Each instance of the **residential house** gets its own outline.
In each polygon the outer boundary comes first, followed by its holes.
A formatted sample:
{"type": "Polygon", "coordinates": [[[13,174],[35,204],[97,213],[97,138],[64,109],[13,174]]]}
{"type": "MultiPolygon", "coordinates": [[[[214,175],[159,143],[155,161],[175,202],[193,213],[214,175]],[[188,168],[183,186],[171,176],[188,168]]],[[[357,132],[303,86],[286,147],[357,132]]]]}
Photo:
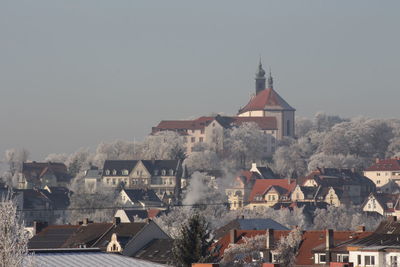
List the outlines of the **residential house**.
{"type": "Polygon", "coordinates": [[[122,223],[119,217],[115,217],[112,223],[94,223],[86,219],[77,225],[52,225],[45,228],[40,231],[30,240],[28,245],[30,249],[35,249],[74,248],[99,248],[103,251],[115,253],[119,253],[125,255],[130,256],[134,254],[139,250],[155,239],[171,239],[156,223],[151,220],[144,222],[122,223]]]}
{"type": "Polygon", "coordinates": [[[40,191],[51,201],[51,206],[53,211],[52,214],[52,218],[49,222],[49,223],[56,222],[57,220],[66,218],[67,214],[67,210],[70,204],[70,198],[72,194],[72,191],[65,187],[53,187],[45,186],[43,190],[40,191]]]}
{"type": "Polygon", "coordinates": [[[253,163],[249,171],[243,170],[239,172],[238,176],[234,178],[233,182],[225,190],[231,210],[234,210],[242,208],[249,203],[250,194],[256,180],[259,179],[275,179],[279,178],[269,167],[259,166],[255,163],[253,163]]]}
{"type": "Polygon", "coordinates": [[[400,204],[399,202],[400,198],[400,194],[375,193],[371,193],[368,197],[364,202],[361,207],[364,212],[376,213],[385,216],[395,216],[400,215],[400,204]]]}
{"type": "MultiPolygon", "coordinates": [[[[339,206],[343,204],[349,204],[360,205],[371,192],[375,192],[376,187],[374,183],[366,177],[353,170],[347,169],[325,168],[318,168],[307,176],[298,179],[298,183],[301,187],[297,189],[295,195],[292,196],[295,201],[298,195],[301,201],[302,197],[300,193],[305,187],[312,188],[318,188],[316,189],[307,189],[306,195],[312,194],[317,201],[324,201],[330,205],[339,206]]],[[[303,201],[308,198],[305,195],[304,199],[303,201]]]]}
{"type": "Polygon", "coordinates": [[[375,231],[369,236],[348,244],[349,258],[349,262],[352,262],[356,266],[380,267],[381,266],[397,266],[400,262],[400,224],[395,217],[390,217],[385,221],[381,222],[375,231]]]}
{"type": "Polygon", "coordinates": [[[131,256],[135,258],[142,260],[149,261],[161,264],[169,264],[173,262],[174,258],[172,251],[174,240],[172,239],[154,239],[131,256]]]}
{"type": "Polygon", "coordinates": [[[133,208],[139,208],[143,209],[150,208],[160,208],[164,206],[164,204],[156,194],[154,190],[146,188],[141,188],[139,189],[121,189],[118,199],[121,204],[126,207],[133,208]]]}
{"type": "Polygon", "coordinates": [[[289,203],[291,202],[290,198],[291,194],[296,186],[296,179],[257,179],[255,182],[249,197],[249,203],[245,208],[253,209],[259,207],[271,207],[279,203],[289,203]]]}
{"type": "Polygon", "coordinates": [[[181,189],[182,166],[180,160],[106,160],[104,164],[102,176],[102,184],[107,187],[116,187],[120,185],[128,189],[134,189],[145,188],[154,190],[160,198],[165,193],[169,195],[173,195],[179,193],[181,189]]]}
{"type": "Polygon", "coordinates": [[[123,223],[129,223],[134,222],[138,219],[140,220],[151,219],[155,218],[164,214],[167,212],[165,209],[156,208],[154,209],[121,209],[117,210],[114,216],[115,217],[119,217],[123,223]]]}
{"type": "Polygon", "coordinates": [[[85,184],[85,191],[88,193],[95,193],[97,190],[97,186],[101,184],[102,170],[95,166],[91,166],[90,169],[85,172],[84,180],[85,184]]]}
{"type": "Polygon", "coordinates": [[[279,223],[274,220],[267,218],[262,218],[250,219],[242,217],[231,221],[225,225],[219,228],[214,231],[214,239],[220,239],[234,229],[239,230],[265,230],[269,229],[278,230],[289,230],[288,228],[279,223]]]}
{"type": "Polygon", "coordinates": [[[375,163],[373,164],[364,171],[364,175],[374,182],[378,188],[383,186],[389,182],[394,181],[400,184],[400,159],[396,157],[395,158],[385,159],[376,159],[375,163]]]}
{"type": "Polygon", "coordinates": [[[34,187],[40,188],[44,188],[46,185],[49,186],[67,187],[69,184],[72,178],[68,173],[67,168],[63,163],[45,162],[24,162],[22,168],[22,172],[18,176],[18,182],[17,189],[31,189],[34,187]]]}
{"type": "MultiPolygon", "coordinates": [[[[336,251],[337,247],[343,244],[348,243],[366,238],[373,233],[358,230],[354,231],[335,231],[329,230],[318,230],[302,231],[302,240],[299,247],[295,262],[295,267],[327,266],[328,262],[345,261],[350,257],[348,251],[336,251]]],[[[233,229],[213,244],[212,253],[219,259],[223,258],[225,250],[232,244],[239,244],[243,243],[245,238],[249,238],[261,235],[265,237],[265,249],[260,250],[257,257],[261,258],[265,262],[277,263],[277,258],[276,245],[279,240],[289,234],[290,230],[275,230],[271,229],[263,230],[239,230],[233,229]]]]}

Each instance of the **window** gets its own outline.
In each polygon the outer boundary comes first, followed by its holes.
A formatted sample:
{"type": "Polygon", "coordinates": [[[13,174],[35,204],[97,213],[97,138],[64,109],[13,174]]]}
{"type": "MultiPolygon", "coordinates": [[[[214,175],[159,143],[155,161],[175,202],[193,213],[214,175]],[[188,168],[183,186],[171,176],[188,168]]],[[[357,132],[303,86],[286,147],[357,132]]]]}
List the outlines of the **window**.
{"type": "Polygon", "coordinates": [[[108,177],[107,179],[107,184],[111,183],[110,182],[110,179],[108,177]]]}
{"type": "Polygon", "coordinates": [[[201,129],[201,134],[204,134],[205,130],[204,132],[204,129],[201,129]]]}
{"type": "Polygon", "coordinates": [[[112,184],[115,185],[116,185],[116,179],[114,177],[112,180],[112,184]]]}
{"type": "Polygon", "coordinates": [[[358,255],[357,258],[357,264],[360,265],[361,265],[361,255],[358,255]]]}
{"type": "Polygon", "coordinates": [[[199,140],[199,142],[203,142],[204,138],[203,140],[203,137],[200,137],[199,140]]]}
{"type": "Polygon", "coordinates": [[[110,170],[106,170],[105,173],[106,175],[110,175],[110,170]]]}
{"type": "Polygon", "coordinates": [[[365,256],[364,259],[365,262],[363,263],[366,265],[375,265],[375,257],[373,256],[365,256]]]}
{"type": "Polygon", "coordinates": [[[377,180],[377,184],[380,184],[380,180],[377,180]]]}
{"type": "Polygon", "coordinates": [[[169,171],[169,175],[172,176],[174,175],[174,172],[171,168],[169,171]]]}
{"type": "Polygon", "coordinates": [[[212,123],[212,127],[215,127],[215,123],[212,123]]]}
{"type": "Polygon", "coordinates": [[[380,173],[375,174],[378,176],[380,176],[380,173]]]}
{"type": "Polygon", "coordinates": [[[163,169],[161,172],[161,173],[164,177],[166,174],[166,170],[163,169]]]}
{"type": "Polygon", "coordinates": [[[287,136],[290,136],[290,130],[291,132],[290,127],[290,122],[291,121],[287,120],[287,136]]]}
{"type": "Polygon", "coordinates": [[[113,175],[117,175],[117,171],[114,169],[112,172],[113,175]]]}
{"type": "Polygon", "coordinates": [[[393,267],[397,267],[398,266],[397,261],[397,256],[390,256],[390,263],[391,265],[389,266],[393,267]]]}
{"type": "Polygon", "coordinates": [[[154,174],[156,177],[159,173],[159,171],[157,170],[156,171],[155,169],[154,174]]]}
{"type": "Polygon", "coordinates": [[[123,175],[128,175],[129,173],[127,169],[124,169],[122,172],[123,175]]]}
{"type": "Polygon", "coordinates": [[[326,263],[326,254],[319,254],[319,263],[326,263]]]}
{"type": "Polygon", "coordinates": [[[340,262],[345,262],[345,263],[349,262],[349,255],[345,254],[338,254],[337,257],[337,261],[340,262]]]}
{"type": "Polygon", "coordinates": [[[194,143],[195,141],[195,137],[191,137],[191,142],[194,143]]]}

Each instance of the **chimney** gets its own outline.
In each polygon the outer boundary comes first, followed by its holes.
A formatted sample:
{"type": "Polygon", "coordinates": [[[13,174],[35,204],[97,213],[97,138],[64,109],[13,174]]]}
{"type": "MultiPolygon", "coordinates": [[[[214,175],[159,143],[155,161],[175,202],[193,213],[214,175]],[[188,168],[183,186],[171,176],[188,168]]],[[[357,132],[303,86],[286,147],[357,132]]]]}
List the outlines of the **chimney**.
{"type": "Polygon", "coordinates": [[[236,238],[237,230],[235,229],[231,229],[230,232],[230,242],[231,244],[235,244],[236,240],[236,238]]]}
{"type": "Polygon", "coordinates": [[[92,222],[88,220],[90,219],[86,218],[84,218],[82,222],[82,225],[85,226],[86,226],[90,223],[92,222]]]}
{"type": "Polygon", "coordinates": [[[121,222],[121,218],[119,217],[114,217],[113,220],[113,224],[115,225],[119,225],[121,222]]]}
{"type": "Polygon", "coordinates": [[[272,249],[272,248],[274,244],[274,229],[267,229],[266,232],[266,249],[272,249]]]}
{"type": "Polygon", "coordinates": [[[334,243],[334,236],[333,238],[334,233],[333,229],[326,229],[326,249],[327,251],[331,249],[332,247],[333,249],[334,243]]]}
{"type": "Polygon", "coordinates": [[[379,163],[380,161],[379,157],[378,159],[377,157],[375,160],[375,163],[379,163]]]}
{"type": "Polygon", "coordinates": [[[357,226],[356,231],[357,232],[365,232],[366,228],[364,225],[359,225],[361,226],[357,226]]]}

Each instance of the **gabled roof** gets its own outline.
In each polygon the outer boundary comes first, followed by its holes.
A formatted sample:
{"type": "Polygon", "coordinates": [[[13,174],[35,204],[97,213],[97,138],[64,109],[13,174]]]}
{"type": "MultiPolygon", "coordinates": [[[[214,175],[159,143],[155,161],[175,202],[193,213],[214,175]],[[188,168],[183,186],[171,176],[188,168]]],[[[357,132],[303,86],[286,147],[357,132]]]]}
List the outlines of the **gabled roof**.
{"type": "Polygon", "coordinates": [[[162,264],[166,264],[172,262],[173,258],[172,249],[174,241],[173,239],[153,239],[152,241],[147,244],[133,255],[132,257],[140,259],[154,262],[162,264]]]}
{"type": "Polygon", "coordinates": [[[386,159],[380,160],[378,159],[375,163],[365,170],[366,171],[400,171],[400,159],[398,158],[394,158],[390,159],[386,159]]]}
{"type": "Polygon", "coordinates": [[[56,248],[61,248],[68,238],[70,238],[73,234],[79,227],[79,225],[52,225],[45,228],[40,232],[34,236],[29,240],[28,247],[30,249],[56,248]]]}
{"type": "MultiPolygon", "coordinates": [[[[84,250],[80,251],[73,251],[63,250],[59,251],[55,250],[41,251],[34,251],[35,255],[35,262],[38,266],[45,267],[51,267],[55,266],[59,267],[80,266],[107,266],[130,267],[164,267],[166,266],[150,262],[123,256],[113,253],[108,253],[84,250]]],[[[22,266],[28,266],[27,264],[22,266]]]]}
{"type": "Polygon", "coordinates": [[[129,174],[136,165],[138,161],[139,160],[107,160],[104,162],[103,173],[102,175],[104,176],[106,175],[106,171],[109,170],[110,172],[110,174],[106,176],[120,176],[121,176],[123,170],[128,170],[129,174]],[[113,170],[116,170],[117,172],[115,175],[113,174],[113,170]]]}
{"type": "Polygon", "coordinates": [[[24,162],[22,168],[22,173],[27,181],[33,183],[38,183],[43,176],[47,174],[53,174],[56,178],[58,182],[69,182],[72,177],[68,173],[67,168],[64,163],[46,162],[24,162]]]}
{"type": "Polygon", "coordinates": [[[295,109],[288,104],[273,88],[269,88],[261,91],[250,99],[250,100],[246,106],[239,110],[239,114],[249,111],[264,110],[287,110],[294,111],[295,109]]]}
{"type": "Polygon", "coordinates": [[[176,168],[177,169],[179,166],[179,160],[141,160],[141,161],[149,172],[153,175],[155,170],[164,170],[168,171],[169,170],[173,170],[175,175],[176,168]]]}
{"type": "Polygon", "coordinates": [[[272,187],[279,188],[280,192],[282,192],[286,195],[288,195],[293,191],[296,186],[296,180],[294,179],[256,179],[255,183],[251,192],[250,195],[249,201],[255,201],[255,196],[260,195],[262,195],[268,190],[272,187]]]}
{"type": "Polygon", "coordinates": [[[242,218],[243,219],[236,219],[214,231],[215,237],[214,235],[214,239],[218,239],[222,237],[227,234],[230,230],[234,229],[241,230],[265,230],[269,229],[280,230],[289,230],[288,228],[277,222],[276,221],[269,218],[246,219],[242,218]]]}
{"type": "Polygon", "coordinates": [[[42,193],[52,202],[53,208],[58,209],[67,209],[70,204],[70,197],[71,191],[68,189],[64,187],[49,187],[50,192],[47,190],[41,190],[42,193]]]}
{"type": "Polygon", "coordinates": [[[148,188],[144,189],[121,189],[123,190],[120,190],[125,192],[132,202],[140,202],[142,203],[151,205],[152,204],[156,204],[160,205],[163,203],[152,189],[146,189],[148,188]]]}
{"type": "Polygon", "coordinates": [[[114,232],[118,237],[126,238],[130,238],[134,236],[147,224],[145,223],[138,223],[135,222],[131,223],[120,223],[116,224],[112,223],[90,223],[86,225],[80,225],[78,229],[65,242],[62,247],[67,248],[74,248],[78,247],[82,245],[86,245],[86,247],[93,247],[93,246],[105,249],[108,243],[111,239],[111,236],[114,232]]]}

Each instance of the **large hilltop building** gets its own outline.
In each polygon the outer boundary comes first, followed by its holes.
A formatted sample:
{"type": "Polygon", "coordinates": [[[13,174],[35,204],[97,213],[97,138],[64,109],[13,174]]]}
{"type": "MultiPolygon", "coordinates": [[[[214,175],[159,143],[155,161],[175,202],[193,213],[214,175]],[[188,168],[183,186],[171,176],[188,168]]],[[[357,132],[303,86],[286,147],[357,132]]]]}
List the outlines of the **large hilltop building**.
{"type": "Polygon", "coordinates": [[[278,139],[281,139],[286,136],[294,137],[295,109],[288,104],[274,89],[273,84],[273,79],[270,71],[269,73],[268,82],[268,86],[266,86],[266,81],[265,72],[260,61],[256,75],[255,81],[256,93],[244,107],[239,110],[238,117],[266,117],[275,118],[277,123],[278,139]]]}
{"type": "Polygon", "coordinates": [[[217,150],[223,149],[222,145],[223,133],[224,129],[235,127],[247,122],[253,122],[257,124],[262,132],[268,136],[267,141],[267,152],[272,154],[275,150],[276,144],[276,140],[280,140],[285,137],[294,137],[295,109],[290,106],[273,88],[273,79],[270,71],[268,79],[268,86],[266,86],[266,80],[265,73],[260,60],[255,79],[255,85],[256,93],[244,107],[240,109],[236,116],[230,116],[200,117],[194,120],[163,120],[156,126],[152,128],[152,134],[162,131],[174,131],[178,133],[183,137],[186,144],[186,152],[189,153],[193,151],[193,147],[199,143],[206,143],[217,150]]]}

